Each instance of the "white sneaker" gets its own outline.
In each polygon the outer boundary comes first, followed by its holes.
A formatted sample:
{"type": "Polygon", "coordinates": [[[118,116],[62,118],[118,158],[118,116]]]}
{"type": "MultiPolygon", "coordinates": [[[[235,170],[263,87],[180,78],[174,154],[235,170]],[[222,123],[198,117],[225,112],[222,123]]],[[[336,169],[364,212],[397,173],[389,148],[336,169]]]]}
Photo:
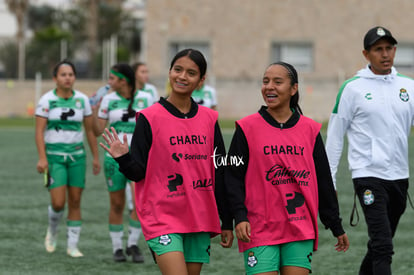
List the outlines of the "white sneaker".
{"type": "Polygon", "coordinates": [[[76,248],[67,248],[67,254],[70,256],[76,258],[85,256],[77,249],[79,248],[74,247],[76,248]]]}
{"type": "Polygon", "coordinates": [[[56,247],[56,243],[57,235],[53,235],[51,232],[49,227],[48,226],[47,233],[45,239],[45,247],[47,252],[51,253],[55,251],[56,247]]]}

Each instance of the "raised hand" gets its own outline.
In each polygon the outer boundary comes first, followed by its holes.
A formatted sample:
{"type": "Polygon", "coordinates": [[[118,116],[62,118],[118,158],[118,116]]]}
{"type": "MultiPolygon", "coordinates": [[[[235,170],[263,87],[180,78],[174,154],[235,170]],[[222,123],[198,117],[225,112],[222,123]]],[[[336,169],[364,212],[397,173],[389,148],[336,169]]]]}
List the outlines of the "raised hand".
{"type": "Polygon", "coordinates": [[[130,151],[129,150],[126,133],[123,137],[123,141],[122,143],[118,136],[115,129],[112,126],[110,132],[108,128],[105,128],[104,132],[102,136],[106,142],[107,146],[103,143],[101,142],[99,143],[101,147],[105,149],[113,158],[116,158],[126,154],[130,151]]]}

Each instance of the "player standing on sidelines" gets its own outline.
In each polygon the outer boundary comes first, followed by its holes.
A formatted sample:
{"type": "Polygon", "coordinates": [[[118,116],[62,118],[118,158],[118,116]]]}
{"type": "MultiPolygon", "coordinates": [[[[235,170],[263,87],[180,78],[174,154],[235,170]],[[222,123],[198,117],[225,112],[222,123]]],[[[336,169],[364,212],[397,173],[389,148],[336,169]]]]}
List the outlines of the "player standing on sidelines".
{"type": "Polygon", "coordinates": [[[141,222],[144,235],[162,274],[200,274],[203,263],[208,263],[210,256],[210,238],[221,233],[221,243],[223,247],[231,247],[233,239],[232,219],[227,207],[224,186],[223,167],[214,168],[214,161],[211,157],[214,153],[225,154],[224,144],[219,125],[217,112],[197,104],[191,97],[192,92],[204,81],[207,64],[204,57],[198,50],[186,49],[176,54],[171,63],[169,77],[172,89],[169,97],[138,113],[136,127],[132,138],[130,154],[126,144],[126,135],[122,144],[114,128],[105,130],[104,138],[107,145],[100,143],[102,147],[110,153],[120,165],[120,170],[130,179],[137,182],[135,194],[138,215],[141,222]],[[220,227],[219,212],[222,222],[222,231],[220,227]]]}
{"type": "MultiPolygon", "coordinates": [[[[134,71],[128,64],[116,64],[111,68],[109,78],[109,83],[113,92],[103,97],[96,119],[94,126],[94,131],[97,136],[102,134],[108,122],[110,127],[112,127],[120,134],[126,134],[128,143],[126,144],[130,144],[135,125],[135,113],[153,104],[153,97],[147,93],[136,91],[134,71]]],[[[125,204],[125,187],[131,183],[119,170],[119,166],[115,160],[107,153],[105,153],[104,166],[106,180],[110,198],[109,228],[113,249],[113,257],[115,261],[120,262],[126,261],[122,246],[122,239],[124,231],[123,224],[123,212],[125,204]]],[[[133,262],[140,263],[144,262],[144,258],[138,246],[138,243],[141,232],[141,227],[135,211],[131,211],[129,219],[129,233],[126,251],[127,254],[132,256],[133,262]]]]}
{"type": "Polygon", "coordinates": [[[82,257],[83,255],[77,248],[81,229],[81,195],[85,186],[86,160],[86,154],[83,143],[84,135],[82,128],[83,123],[86,135],[93,157],[93,172],[96,176],[100,170],[97,141],[93,131],[93,119],[91,107],[87,96],[73,88],[76,77],[76,71],[74,65],[66,59],[56,65],[53,71],[53,78],[56,84],[56,88],[48,92],[41,97],[36,109],[36,128],[35,139],[39,157],[36,170],[40,173],[48,173],[48,188],[51,200],[48,210],[48,227],[45,242],[47,252],[54,252],[56,248],[58,226],[63,214],[67,195],[68,201],[67,232],[67,254],[73,257],[82,257]]]}
{"type": "Polygon", "coordinates": [[[408,157],[408,139],[414,119],[414,83],[412,79],[399,74],[393,66],[397,42],[388,29],[379,26],[371,29],[365,35],[363,44],[364,48],[362,52],[369,64],[352,78],[344,82],[339,91],[335,106],[329,120],[326,148],[334,182],[343,147],[345,133],[348,138],[348,159],[355,191],[358,197],[364,213],[369,235],[368,250],[362,262],[359,275],[374,274],[391,274],[391,266],[393,251],[393,239],[400,218],[406,207],[409,172],[408,157]]]}
{"type": "Polygon", "coordinates": [[[240,251],[244,256],[246,274],[273,274],[294,275],[310,274],[312,255],[318,246],[318,212],[325,227],[330,229],[337,239],[336,250],[346,252],[349,246],[348,238],[342,227],[338,203],[331,176],[322,138],[320,134],[320,124],[304,116],[298,104],[299,97],[297,72],[292,65],[282,62],[276,62],[267,67],[263,77],[261,92],[266,105],[261,107],[258,113],[246,117],[236,122],[236,128],[229,152],[229,159],[238,160],[227,167],[226,188],[236,225],[235,229],[240,251]]]}

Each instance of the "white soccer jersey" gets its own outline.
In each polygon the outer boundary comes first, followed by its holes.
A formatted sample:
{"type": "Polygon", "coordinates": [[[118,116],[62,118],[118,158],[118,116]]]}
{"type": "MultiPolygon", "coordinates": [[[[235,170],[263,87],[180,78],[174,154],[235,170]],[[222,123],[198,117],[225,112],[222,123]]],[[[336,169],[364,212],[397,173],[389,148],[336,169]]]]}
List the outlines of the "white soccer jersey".
{"type": "Polygon", "coordinates": [[[44,136],[46,147],[53,147],[53,149],[62,152],[73,152],[73,150],[79,149],[83,144],[83,129],[82,125],[84,117],[92,115],[91,107],[87,96],[79,91],[73,90],[73,97],[66,99],[62,98],[56,95],[56,90],[51,90],[41,97],[36,108],[36,116],[47,118],[47,127],[45,131],[44,136]]]}
{"type": "Polygon", "coordinates": [[[216,90],[212,87],[208,85],[204,85],[201,89],[193,91],[192,96],[195,102],[201,105],[206,107],[211,108],[217,105],[216,90]]]}
{"type": "Polygon", "coordinates": [[[356,76],[346,81],[340,89],[335,106],[330,118],[326,146],[327,154],[331,168],[332,175],[335,183],[336,174],[342,151],[344,140],[344,135],[347,134],[348,144],[348,161],[353,178],[366,177],[377,177],[388,180],[404,179],[409,177],[408,155],[408,138],[414,118],[414,80],[398,73],[394,67],[389,75],[376,75],[367,67],[359,71],[356,76]]]}
{"type": "MultiPolygon", "coordinates": [[[[127,111],[131,100],[126,99],[116,92],[111,92],[103,97],[98,114],[98,117],[109,121],[109,127],[114,127],[120,138],[123,134],[127,134],[128,144],[130,144],[135,126],[136,122],[135,117],[135,113],[129,116],[127,111]]],[[[133,105],[132,107],[135,112],[138,112],[152,105],[153,103],[153,98],[151,94],[144,92],[140,91],[135,93],[133,105]]]]}
{"type": "Polygon", "coordinates": [[[153,97],[153,101],[154,103],[158,101],[159,100],[159,96],[156,87],[154,85],[147,83],[146,83],[143,88],[142,90],[138,90],[138,91],[142,91],[148,93],[153,97]]]}

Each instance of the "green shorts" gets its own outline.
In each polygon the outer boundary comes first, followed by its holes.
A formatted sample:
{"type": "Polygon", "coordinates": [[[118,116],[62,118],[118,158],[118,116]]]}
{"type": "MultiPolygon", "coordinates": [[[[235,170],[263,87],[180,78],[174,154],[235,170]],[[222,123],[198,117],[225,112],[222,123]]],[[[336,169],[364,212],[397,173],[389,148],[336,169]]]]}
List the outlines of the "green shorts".
{"type": "Polygon", "coordinates": [[[176,233],[172,234],[164,235],[151,239],[147,241],[149,247],[154,254],[161,255],[170,252],[182,252],[184,256],[186,262],[205,263],[209,263],[210,259],[210,243],[211,245],[210,233],[206,232],[202,232],[198,233],[176,233]]]}
{"type": "Polygon", "coordinates": [[[249,275],[274,271],[280,271],[280,267],[285,266],[289,266],[302,267],[311,270],[311,265],[314,240],[306,240],[304,241],[300,241],[281,244],[277,245],[254,247],[243,252],[246,274],[249,275]]]}
{"type": "Polygon", "coordinates": [[[47,156],[49,167],[50,184],[48,187],[49,190],[58,187],[66,185],[81,188],[85,188],[86,168],[86,155],[84,151],[77,151],[82,153],[74,154],[60,154],[48,153],[47,156]]]}
{"type": "Polygon", "coordinates": [[[105,153],[104,158],[104,170],[107,186],[107,188],[109,192],[113,192],[125,189],[126,188],[126,184],[130,182],[119,170],[119,164],[107,153],[105,153]]]}

